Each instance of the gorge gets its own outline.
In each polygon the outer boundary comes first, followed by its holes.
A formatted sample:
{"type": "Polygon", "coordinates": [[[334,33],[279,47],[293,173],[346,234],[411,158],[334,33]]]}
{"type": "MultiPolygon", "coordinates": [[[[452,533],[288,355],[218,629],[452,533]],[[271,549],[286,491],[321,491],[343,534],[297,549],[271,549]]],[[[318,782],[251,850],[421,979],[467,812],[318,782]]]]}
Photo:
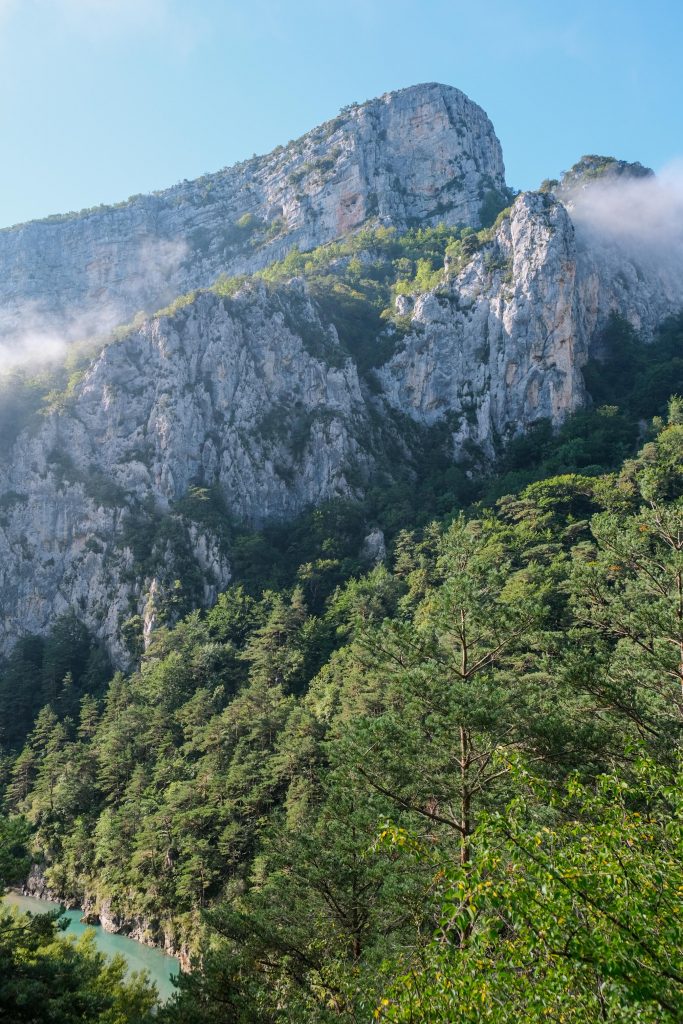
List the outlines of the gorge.
{"type": "Polygon", "coordinates": [[[54,980],[32,986],[35,1023],[44,1003],[61,1023],[59,1000],[88,968],[85,1006],[64,996],[76,1020],[121,1024],[346,1024],[373,1019],[385,1024],[623,1020],[676,1024],[683,987],[668,971],[683,943],[680,810],[683,379],[683,212],[650,169],[610,157],[586,155],[558,179],[517,194],[506,183],[501,147],[486,113],[456,88],[429,82],[344,108],[337,117],[271,153],[147,196],[2,229],[0,240],[0,881],[80,908],[116,940],[136,937],[181,961],[177,995],[158,1007],[149,988],[87,946],[61,943],[57,924],[3,915],[0,943],[0,1017],[33,969],[54,980]]]}

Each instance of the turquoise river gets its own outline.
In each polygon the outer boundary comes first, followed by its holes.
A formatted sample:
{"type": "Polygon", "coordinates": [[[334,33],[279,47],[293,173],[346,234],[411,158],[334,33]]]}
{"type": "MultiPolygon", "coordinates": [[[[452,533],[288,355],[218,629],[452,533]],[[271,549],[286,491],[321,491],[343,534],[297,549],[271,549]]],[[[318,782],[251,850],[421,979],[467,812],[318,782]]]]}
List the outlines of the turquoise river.
{"type": "MultiPolygon", "coordinates": [[[[90,927],[94,932],[97,945],[102,952],[109,955],[120,954],[124,956],[131,972],[146,970],[157,986],[161,1000],[165,1001],[172,995],[174,988],[170,976],[179,974],[179,963],[176,959],[167,955],[159,949],[148,947],[125,936],[107,933],[99,926],[85,926],[80,920],[82,914],[81,910],[67,910],[64,915],[70,922],[65,934],[79,936],[90,927]]],[[[4,896],[4,903],[17,907],[21,911],[39,914],[58,908],[59,904],[22,895],[16,892],[10,892],[4,896]]]]}

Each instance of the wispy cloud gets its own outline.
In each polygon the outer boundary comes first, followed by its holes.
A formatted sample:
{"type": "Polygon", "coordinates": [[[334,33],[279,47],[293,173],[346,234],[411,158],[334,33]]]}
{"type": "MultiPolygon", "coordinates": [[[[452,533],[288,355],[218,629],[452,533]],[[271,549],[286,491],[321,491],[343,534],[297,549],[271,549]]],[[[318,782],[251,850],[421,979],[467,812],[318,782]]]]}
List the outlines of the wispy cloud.
{"type": "Polygon", "coordinates": [[[683,164],[669,166],[658,176],[638,177],[606,177],[583,184],[564,197],[576,229],[577,244],[594,260],[592,271],[602,283],[612,282],[630,293],[629,305],[635,323],[645,323],[656,310],[680,308],[683,298],[683,164]]]}
{"type": "Polygon", "coordinates": [[[60,361],[66,354],[68,342],[57,334],[43,333],[27,333],[17,339],[13,339],[8,343],[0,341],[0,375],[5,373],[19,366],[47,364],[60,361]]]}
{"type": "Polygon", "coordinates": [[[683,162],[679,161],[666,166],[658,175],[638,178],[623,177],[599,179],[573,191],[571,198],[571,216],[579,232],[586,237],[609,244],[617,244],[638,259],[657,259],[678,267],[683,271],[683,162]]]}
{"type": "Polygon", "coordinates": [[[48,364],[62,360],[73,344],[105,337],[116,326],[132,320],[135,312],[145,308],[152,312],[175,297],[173,277],[188,252],[185,241],[150,239],[141,244],[126,262],[117,266],[123,284],[107,298],[97,297],[60,308],[42,299],[28,299],[17,304],[0,307],[0,375],[19,366],[48,364]]]}

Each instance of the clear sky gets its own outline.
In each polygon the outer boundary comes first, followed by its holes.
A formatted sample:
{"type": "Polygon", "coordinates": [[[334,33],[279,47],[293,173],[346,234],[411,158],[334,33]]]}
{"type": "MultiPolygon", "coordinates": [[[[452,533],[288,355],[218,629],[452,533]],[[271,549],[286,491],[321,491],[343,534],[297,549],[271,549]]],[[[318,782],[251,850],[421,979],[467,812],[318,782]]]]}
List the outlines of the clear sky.
{"type": "Polygon", "coordinates": [[[660,167],[683,156],[683,2],[675,0],[338,0],[0,0],[0,226],[39,216],[122,199],[211,171],[285,142],[335,114],[342,105],[419,82],[438,81],[459,87],[489,113],[503,146],[509,185],[527,189],[569,167],[582,153],[599,152],[660,167]]]}

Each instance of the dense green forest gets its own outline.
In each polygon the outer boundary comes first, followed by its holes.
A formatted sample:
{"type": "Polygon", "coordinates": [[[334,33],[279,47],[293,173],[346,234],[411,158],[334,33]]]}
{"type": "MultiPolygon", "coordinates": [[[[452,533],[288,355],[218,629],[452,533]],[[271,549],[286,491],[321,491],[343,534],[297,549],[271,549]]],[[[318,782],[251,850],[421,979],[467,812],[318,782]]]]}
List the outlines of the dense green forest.
{"type": "MultiPolygon", "coordinates": [[[[157,631],[134,672],[112,674],[105,655],[74,618],[61,620],[47,639],[24,638],[0,670],[3,816],[0,820],[0,879],[10,883],[25,874],[28,858],[44,866],[47,883],[63,897],[117,915],[190,952],[194,968],[156,1019],[180,1024],[356,1021],[421,1022],[484,1021],[680,1021],[683,1017],[683,848],[680,746],[683,697],[683,401],[668,396],[683,391],[683,319],[669,321],[647,348],[626,324],[614,318],[603,337],[602,362],[585,368],[594,405],[554,432],[543,424],[502,451],[494,472],[475,475],[470,465],[453,466],[436,437],[415,477],[369,494],[364,503],[324,505],[291,524],[236,534],[236,581],[211,608],[157,631]],[[375,566],[361,552],[362,538],[376,524],[386,532],[390,555],[375,566]]],[[[106,963],[87,943],[64,944],[54,918],[27,920],[2,913],[0,1009],[11,1020],[145,1021],[154,999],[144,982],[125,983],[121,964],[106,963]]],[[[191,499],[222,515],[214,495],[197,493],[191,499]]]]}

